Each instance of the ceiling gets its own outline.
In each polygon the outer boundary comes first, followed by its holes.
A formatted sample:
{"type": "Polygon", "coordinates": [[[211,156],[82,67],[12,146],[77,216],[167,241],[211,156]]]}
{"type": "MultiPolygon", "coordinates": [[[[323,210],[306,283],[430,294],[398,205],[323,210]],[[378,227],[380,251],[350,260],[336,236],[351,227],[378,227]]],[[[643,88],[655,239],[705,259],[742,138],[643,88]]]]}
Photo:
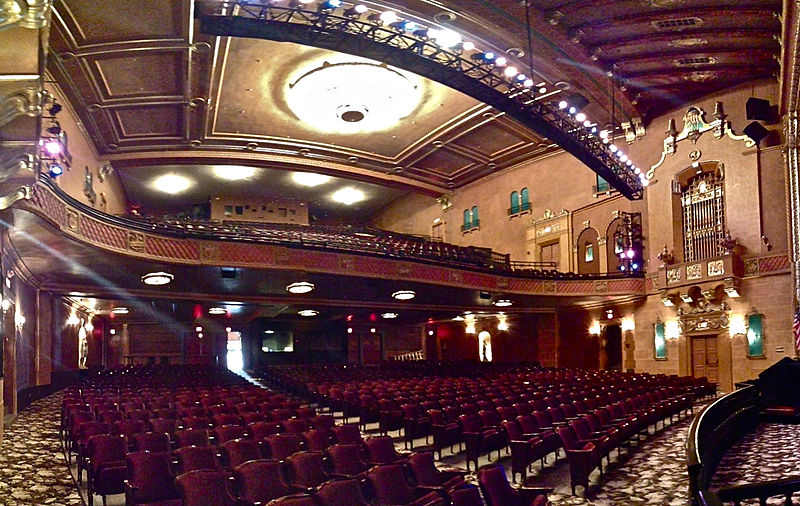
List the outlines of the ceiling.
{"type": "MultiPolygon", "coordinates": [[[[182,165],[191,174],[208,165],[239,164],[268,168],[318,171],[392,187],[400,187],[435,196],[463,186],[503,168],[554,152],[558,147],[491,108],[436,82],[406,74],[414,83],[419,102],[400,119],[371,133],[340,133],[314,127],[291,108],[290,90],[300,76],[326,63],[361,61],[355,57],[300,45],[247,38],[212,37],[202,34],[195,17],[220,9],[220,1],[116,0],[100,3],[87,0],[56,0],[48,68],[71,102],[102,157],[110,160],[128,183],[182,165]]],[[[532,59],[526,54],[528,46],[524,3],[516,0],[463,0],[443,3],[430,0],[380,3],[366,2],[373,9],[393,8],[405,17],[456,29],[479,47],[505,51],[522,69],[533,63],[533,76],[544,85],[555,100],[578,91],[590,99],[590,117],[623,120],[637,115],[646,121],[700,96],[756,79],[776,77],[779,70],[780,0],[621,0],[599,3],[587,0],[530,0],[532,59]]],[[[199,182],[195,196],[215,194],[215,181],[199,182]]],[[[129,192],[148,208],[147,194],[132,187],[129,192]]],[[[245,191],[245,184],[229,191],[245,191]]],[[[311,197],[324,202],[322,193],[311,197]]]]}

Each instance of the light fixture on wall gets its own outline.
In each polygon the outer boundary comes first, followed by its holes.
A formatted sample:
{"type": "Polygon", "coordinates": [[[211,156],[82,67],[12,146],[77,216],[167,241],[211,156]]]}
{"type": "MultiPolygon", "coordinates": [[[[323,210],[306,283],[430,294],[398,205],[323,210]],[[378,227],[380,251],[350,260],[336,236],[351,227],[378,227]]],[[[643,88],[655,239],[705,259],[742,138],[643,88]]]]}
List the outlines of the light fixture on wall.
{"type": "Polygon", "coordinates": [[[385,319],[394,319],[398,317],[398,314],[393,312],[386,312],[381,314],[381,317],[385,319]]]}
{"type": "Polygon", "coordinates": [[[498,315],[498,323],[497,327],[498,331],[508,331],[509,329],[508,323],[507,320],[507,316],[503,314],[499,314],[501,315],[498,315]]]}
{"type": "Polygon", "coordinates": [[[732,314],[730,318],[729,325],[729,336],[732,338],[738,336],[744,336],[747,332],[747,326],[746,322],[745,315],[741,314],[732,314]]]}
{"type": "Polygon", "coordinates": [[[80,321],[75,310],[73,309],[70,315],[67,319],[66,321],[66,325],[77,325],[81,322],[80,321]]]}
{"type": "Polygon", "coordinates": [[[593,320],[588,330],[589,334],[592,335],[600,335],[602,330],[600,324],[601,323],[597,320],[593,320]]]}
{"type": "Polygon", "coordinates": [[[314,284],[306,281],[302,281],[289,284],[286,288],[287,291],[294,294],[304,294],[310,292],[314,290],[315,286],[314,284]]]}
{"type": "Polygon", "coordinates": [[[155,286],[160,286],[168,284],[174,279],[174,275],[164,272],[152,272],[144,275],[141,279],[142,282],[148,285],[155,286]]]}
{"type": "Polygon", "coordinates": [[[24,316],[18,308],[17,310],[14,317],[14,322],[15,326],[19,329],[21,329],[26,321],[24,316]]]}
{"type": "Polygon", "coordinates": [[[665,321],[665,339],[675,339],[679,337],[680,333],[680,325],[677,319],[673,319],[665,321]]]}
{"type": "Polygon", "coordinates": [[[470,314],[465,316],[465,321],[466,327],[465,332],[468,334],[475,334],[476,332],[476,323],[475,316],[470,314]]]}
{"type": "Polygon", "coordinates": [[[5,312],[9,309],[11,305],[11,301],[7,298],[3,298],[1,304],[0,302],[0,307],[2,307],[2,311],[5,312]]]}
{"type": "Polygon", "coordinates": [[[635,330],[635,321],[633,317],[629,316],[628,317],[624,317],[621,321],[621,323],[620,327],[622,331],[631,331],[635,330]]]}

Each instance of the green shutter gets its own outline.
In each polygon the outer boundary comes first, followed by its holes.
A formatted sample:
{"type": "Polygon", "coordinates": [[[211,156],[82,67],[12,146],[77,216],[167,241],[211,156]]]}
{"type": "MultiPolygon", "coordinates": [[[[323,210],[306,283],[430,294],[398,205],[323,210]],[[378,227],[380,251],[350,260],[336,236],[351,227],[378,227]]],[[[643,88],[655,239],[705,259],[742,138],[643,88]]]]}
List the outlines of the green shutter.
{"type": "Polygon", "coordinates": [[[747,333],[748,349],[748,356],[759,357],[764,356],[763,349],[762,320],[763,316],[764,315],[756,313],[748,315],[748,329],[747,333]]]}
{"type": "Polygon", "coordinates": [[[655,349],[655,359],[666,359],[665,325],[664,323],[657,323],[654,325],[655,331],[655,337],[654,341],[655,349]]]}

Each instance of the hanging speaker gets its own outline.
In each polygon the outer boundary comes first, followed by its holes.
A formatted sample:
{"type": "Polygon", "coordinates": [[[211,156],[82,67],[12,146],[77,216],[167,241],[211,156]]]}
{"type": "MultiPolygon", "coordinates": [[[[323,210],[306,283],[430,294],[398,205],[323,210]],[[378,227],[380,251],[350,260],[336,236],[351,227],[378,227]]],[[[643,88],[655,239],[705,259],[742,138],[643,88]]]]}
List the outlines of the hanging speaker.
{"type": "Polygon", "coordinates": [[[746,107],[746,119],[763,121],[771,123],[777,118],[777,106],[773,107],[768,100],[760,99],[751,96],[746,102],[745,109],[746,107]]]}
{"type": "Polygon", "coordinates": [[[753,121],[746,126],[743,130],[743,133],[749,137],[757,144],[762,140],[769,134],[769,130],[763,127],[759,122],[753,121]]]}

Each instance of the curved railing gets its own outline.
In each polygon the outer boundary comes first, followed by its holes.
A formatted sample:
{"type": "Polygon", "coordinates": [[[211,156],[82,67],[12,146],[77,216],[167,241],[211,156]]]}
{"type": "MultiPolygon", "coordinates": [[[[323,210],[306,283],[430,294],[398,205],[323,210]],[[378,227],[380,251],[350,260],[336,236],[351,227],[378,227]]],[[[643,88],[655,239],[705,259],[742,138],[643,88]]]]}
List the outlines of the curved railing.
{"type": "Polygon", "coordinates": [[[288,247],[332,251],[401,259],[526,278],[553,280],[576,280],[642,278],[642,273],[578,274],[555,271],[549,266],[530,263],[510,261],[509,255],[497,253],[488,248],[464,247],[412,235],[359,226],[347,227],[286,224],[219,222],[210,220],[151,218],[109,215],[84,204],[69,196],[48,177],[42,174],[38,183],[48,189],[69,208],[98,221],[130,231],[147,233],[181,239],[193,239],[217,241],[234,241],[276,245],[288,247]]]}
{"type": "Polygon", "coordinates": [[[709,497],[716,497],[708,489],[711,478],[720,460],[729,447],[746,433],[754,428],[758,419],[759,389],[753,385],[748,385],[720,398],[710,405],[697,415],[690,426],[686,444],[690,494],[692,505],[697,506],[708,504],[716,504],[709,497]]]}

